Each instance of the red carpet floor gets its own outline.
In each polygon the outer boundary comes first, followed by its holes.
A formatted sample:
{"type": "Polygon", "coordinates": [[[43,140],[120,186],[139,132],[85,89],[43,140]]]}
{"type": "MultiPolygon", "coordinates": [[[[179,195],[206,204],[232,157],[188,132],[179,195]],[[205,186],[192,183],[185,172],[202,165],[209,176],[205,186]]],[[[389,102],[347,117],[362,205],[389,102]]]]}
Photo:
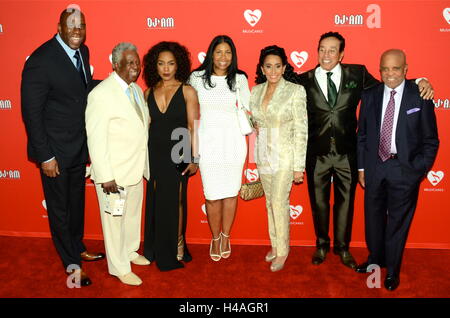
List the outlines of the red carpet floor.
{"type": "MultiPolygon", "coordinates": [[[[0,268],[0,298],[33,298],[37,297],[92,298],[104,297],[109,298],[260,298],[385,298],[407,298],[450,297],[450,273],[448,269],[450,262],[450,250],[440,250],[407,249],[405,252],[400,286],[395,292],[388,292],[383,286],[385,270],[382,270],[381,289],[369,289],[366,284],[367,275],[359,274],[341,265],[339,258],[329,253],[326,262],[317,267],[310,262],[314,247],[292,247],[286,266],[282,271],[275,273],[270,272],[269,265],[263,259],[269,247],[263,246],[233,246],[231,258],[214,263],[209,257],[207,245],[189,245],[193,260],[183,269],[167,272],[160,272],[154,264],[147,266],[133,266],[133,271],[142,278],[144,284],[138,287],[126,286],[116,278],[108,274],[106,261],[87,263],[83,265],[93,282],[91,286],[79,289],[70,289],[66,287],[66,276],[50,239],[10,237],[0,237],[0,249],[1,253],[0,268]]],[[[103,241],[85,241],[89,251],[104,251],[103,241]]],[[[358,262],[365,261],[367,254],[366,249],[353,247],[352,252],[358,262]]]]}

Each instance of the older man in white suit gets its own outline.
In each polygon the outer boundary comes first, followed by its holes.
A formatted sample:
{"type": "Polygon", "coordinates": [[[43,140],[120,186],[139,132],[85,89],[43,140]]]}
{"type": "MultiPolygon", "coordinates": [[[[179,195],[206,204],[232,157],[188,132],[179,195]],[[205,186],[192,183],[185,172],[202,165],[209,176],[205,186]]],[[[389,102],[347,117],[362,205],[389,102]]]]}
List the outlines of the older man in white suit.
{"type": "Polygon", "coordinates": [[[148,179],[149,175],[147,142],[148,136],[149,115],[141,88],[135,83],[140,73],[141,68],[137,49],[132,43],[120,43],[113,49],[112,58],[114,72],[91,91],[88,97],[88,103],[86,111],[86,124],[89,152],[91,160],[91,178],[95,183],[100,209],[109,274],[116,276],[125,284],[136,286],[142,284],[142,280],[132,272],[130,262],[139,265],[146,265],[151,264],[145,257],[137,253],[140,243],[141,218],[143,194],[143,177],[148,179]]]}

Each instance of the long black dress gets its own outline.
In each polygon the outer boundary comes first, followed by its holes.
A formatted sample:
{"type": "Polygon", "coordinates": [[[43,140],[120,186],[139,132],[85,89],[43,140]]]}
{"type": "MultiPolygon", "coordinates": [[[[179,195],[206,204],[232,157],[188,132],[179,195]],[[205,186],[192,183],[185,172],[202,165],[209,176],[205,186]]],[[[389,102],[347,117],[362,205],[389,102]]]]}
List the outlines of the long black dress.
{"type": "MultiPolygon", "coordinates": [[[[187,211],[187,175],[183,176],[176,168],[171,156],[172,147],[180,141],[171,139],[173,130],[182,127],[187,129],[187,115],[186,104],[184,99],[182,85],[180,85],[171,100],[164,114],[160,111],[155,100],[153,90],[149,93],[148,104],[151,120],[149,131],[149,144],[150,180],[147,185],[146,200],[146,209],[144,243],[144,256],[151,261],[155,261],[159,269],[163,271],[184,267],[183,263],[177,260],[178,228],[179,228],[180,204],[182,205],[182,234],[185,238],[187,211]]],[[[187,262],[192,260],[184,239],[184,252],[183,261],[187,262]]]]}

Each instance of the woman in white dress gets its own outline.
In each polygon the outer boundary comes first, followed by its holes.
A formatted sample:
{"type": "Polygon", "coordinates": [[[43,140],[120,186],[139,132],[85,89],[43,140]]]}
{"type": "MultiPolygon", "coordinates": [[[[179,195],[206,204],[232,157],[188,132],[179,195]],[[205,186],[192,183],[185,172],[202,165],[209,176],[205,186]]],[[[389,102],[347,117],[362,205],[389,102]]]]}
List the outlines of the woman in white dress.
{"type": "Polygon", "coordinates": [[[200,124],[198,129],[199,143],[199,165],[206,202],[206,210],[212,237],[210,248],[211,260],[218,261],[222,258],[228,258],[231,253],[231,247],[229,239],[237,207],[237,195],[241,186],[242,178],[242,171],[247,152],[245,137],[240,132],[236,111],[237,99],[238,94],[243,105],[248,109],[248,104],[250,93],[245,72],[238,70],[236,50],[235,46],[231,38],[225,35],[215,36],[210,44],[203,64],[190,75],[190,84],[197,90],[200,106],[200,124]]]}

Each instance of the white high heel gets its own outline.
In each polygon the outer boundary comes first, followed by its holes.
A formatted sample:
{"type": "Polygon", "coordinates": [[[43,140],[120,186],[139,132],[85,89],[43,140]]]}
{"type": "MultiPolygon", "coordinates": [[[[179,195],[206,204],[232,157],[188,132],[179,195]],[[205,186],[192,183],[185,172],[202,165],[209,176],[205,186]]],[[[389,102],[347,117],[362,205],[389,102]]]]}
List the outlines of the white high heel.
{"type": "MultiPolygon", "coordinates": [[[[222,244],[220,244],[220,254],[222,258],[226,259],[230,257],[231,253],[231,245],[229,240],[228,239],[228,244],[229,250],[227,251],[222,252],[222,244]]],[[[222,232],[219,234],[229,239],[230,236],[225,234],[222,232]]]]}
{"type": "MultiPolygon", "coordinates": [[[[212,260],[218,262],[216,261],[220,261],[221,257],[221,255],[219,254],[212,254],[212,249],[213,241],[217,241],[221,239],[221,238],[220,234],[219,237],[215,239],[214,238],[211,240],[210,247],[210,256],[212,260]]],[[[220,251],[220,246],[219,249],[220,251]]]]}
{"type": "Polygon", "coordinates": [[[269,251],[267,255],[265,257],[265,261],[268,262],[272,262],[276,257],[276,253],[273,254],[272,251],[273,250],[269,251]]]}

